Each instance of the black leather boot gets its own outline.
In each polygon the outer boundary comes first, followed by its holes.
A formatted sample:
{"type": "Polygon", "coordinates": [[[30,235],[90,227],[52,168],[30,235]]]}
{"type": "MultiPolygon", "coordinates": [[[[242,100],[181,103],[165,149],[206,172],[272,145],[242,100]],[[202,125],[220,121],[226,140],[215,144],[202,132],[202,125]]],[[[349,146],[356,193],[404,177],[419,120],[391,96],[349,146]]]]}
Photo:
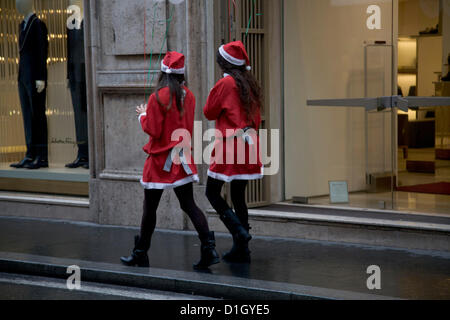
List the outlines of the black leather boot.
{"type": "MultiPolygon", "coordinates": [[[[233,246],[231,250],[227,253],[223,255],[223,260],[230,263],[251,263],[251,252],[249,249],[248,245],[248,241],[243,241],[238,238],[234,236],[233,237],[233,246]]],[[[248,232],[250,231],[250,227],[247,223],[244,227],[247,231],[248,232]]]]}
{"type": "Polygon", "coordinates": [[[130,257],[121,257],[120,259],[121,261],[124,265],[133,267],[135,266],[139,267],[146,268],[150,267],[147,251],[137,249],[140,238],[141,237],[137,236],[135,238],[135,247],[130,257]]]}
{"type": "Polygon", "coordinates": [[[252,238],[248,231],[247,231],[241,223],[239,219],[236,215],[233,210],[229,209],[222,214],[220,216],[221,221],[222,221],[233,236],[233,238],[235,238],[239,240],[240,241],[248,243],[252,238]]]}
{"type": "Polygon", "coordinates": [[[215,264],[218,264],[220,261],[219,255],[215,249],[216,246],[214,232],[210,232],[206,237],[200,239],[202,244],[201,247],[201,259],[198,263],[194,265],[194,270],[204,270],[215,264]]]}

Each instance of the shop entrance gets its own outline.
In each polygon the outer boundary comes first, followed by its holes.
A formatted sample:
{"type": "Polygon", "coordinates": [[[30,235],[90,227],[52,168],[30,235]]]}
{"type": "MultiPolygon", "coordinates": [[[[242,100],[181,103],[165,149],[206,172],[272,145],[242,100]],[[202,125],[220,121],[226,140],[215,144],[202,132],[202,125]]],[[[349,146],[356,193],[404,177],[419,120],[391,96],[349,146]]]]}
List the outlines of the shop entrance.
{"type": "MultiPolygon", "coordinates": [[[[399,44],[401,25],[399,21],[405,1],[347,1],[341,0],[295,1],[286,0],[284,4],[285,50],[285,66],[284,71],[285,91],[286,159],[286,198],[298,202],[319,205],[443,213],[449,213],[449,195],[444,195],[438,199],[431,195],[434,202],[426,207],[423,194],[401,189],[410,178],[402,167],[402,160],[411,168],[416,165],[412,157],[417,156],[402,136],[404,116],[432,110],[447,110],[450,100],[442,97],[430,97],[444,94],[445,84],[438,84],[434,72],[442,72],[442,61],[438,63],[438,68],[422,79],[420,57],[417,58],[417,67],[399,73],[400,62],[398,57],[402,48],[399,44]],[[417,87],[422,85],[434,88],[431,94],[401,94],[401,75],[417,70],[417,87]],[[437,88],[441,88],[441,94],[437,94],[437,88]]],[[[432,179],[447,179],[438,175],[432,179]]],[[[446,38],[444,26],[442,38],[446,38]]],[[[445,183],[439,185],[448,190],[445,183]]],[[[406,15],[409,21],[416,20],[406,15]]],[[[409,129],[416,124],[407,124],[409,129]]],[[[436,132],[436,137],[443,135],[436,132]]]]}
{"type": "MultiPolygon", "coordinates": [[[[409,0],[400,2],[399,7],[398,72],[399,95],[407,96],[440,97],[450,96],[450,80],[448,67],[450,63],[450,35],[447,29],[450,22],[447,1],[419,1],[409,0]]],[[[437,202],[449,201],[450,185],[450,108],[443,106],[420,106],[398,113],[398,161],[399,181],[397,190],[400,196],[419,197],[424,201],[437,202]]]]}

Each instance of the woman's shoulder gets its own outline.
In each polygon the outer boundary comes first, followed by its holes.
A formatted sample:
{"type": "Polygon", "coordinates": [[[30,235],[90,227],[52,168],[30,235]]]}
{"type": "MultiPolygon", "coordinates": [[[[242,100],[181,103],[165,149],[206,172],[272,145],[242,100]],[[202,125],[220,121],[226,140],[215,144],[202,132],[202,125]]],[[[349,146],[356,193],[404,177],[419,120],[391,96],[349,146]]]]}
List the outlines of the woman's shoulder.
{"type": "Polygon", "coordinates": [[[229,76],[225,76],[217,82],[213,90],[218,93],[223,93],[227,94],[229,91],[230,90],[236,87],[236,83],[233,77],[229,76]]]}
{"type": "Polygon", "coordinates": [[[226,75],[216,83],[218,84],[216,85],[228,86],[232,86],[230,87],[236,86],[236,83],[234,78],[230,75],[226,75]]]}
{"type": "Polygon", "coordinates": [[[168,87],[164,87],[152,93],[149,99],[149,104],[161,107],[170,103],[170,90],[168,87]]]}
{"type": "Polygon", "coordinates": [[[164,87],[160,89],[156,92],[156,90],[153,94],[155,97],[156,95],[157,92],[158,94],[158,96],[167,96],[165,95],[169,96],[170,94],[170,90],[168,86],[166,87],[164,87]]]}

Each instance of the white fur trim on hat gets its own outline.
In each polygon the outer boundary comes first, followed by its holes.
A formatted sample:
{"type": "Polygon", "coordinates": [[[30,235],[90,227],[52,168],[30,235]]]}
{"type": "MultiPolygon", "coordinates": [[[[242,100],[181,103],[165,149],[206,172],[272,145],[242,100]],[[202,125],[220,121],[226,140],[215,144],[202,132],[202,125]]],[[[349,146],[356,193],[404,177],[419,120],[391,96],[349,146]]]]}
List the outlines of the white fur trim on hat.
{"type": "Polygon", "coordinates": [[[241,66],[245,65],[246,64],[246,60],[237,59],[226,52],[224,48],[224,45],[222,45],[219,49],[219,51],[222,57],[228,62],[234,65],[241,66]]]}
{"type": "Polygon", "coordinates": [[[185,68],[177,69],[170,69],[169,67],[165,65],[163,61],[161,63],[161,71],[168,74],[184,74],[185,72],[185,68]]]}

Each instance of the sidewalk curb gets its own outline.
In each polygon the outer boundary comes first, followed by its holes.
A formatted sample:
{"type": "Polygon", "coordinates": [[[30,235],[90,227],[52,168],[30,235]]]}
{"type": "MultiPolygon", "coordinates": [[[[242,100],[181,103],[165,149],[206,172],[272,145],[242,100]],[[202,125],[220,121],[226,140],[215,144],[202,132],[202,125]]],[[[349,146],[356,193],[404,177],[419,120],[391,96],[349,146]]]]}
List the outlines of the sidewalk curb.
{"type": "Polygon", "coordinates": [[[141,269],[124,267],[120,265],[65,259],[0,252],[0,272],[41,276],[62,279],[66,279],[71,275],[67,274],[68,266],[76,265],[80,267],[82,281],[164,291],[196,295],[229,300],[280,300],[284,301],[293,300],[397,300],[397,298],[346,291],[258,280],[252,280],[211,274],[155,269],[141,269]]]}
{"type": "MultiPolygon", "coordinates": [[[[420,222],[414,222],[384,219],[383,216],[369,218],[353,217],[307,213],[286,212],[278,211],[249,209],[249,220],[255,234],[262,236],[276,236],[281,234],[287,238],[306,240],[339,242],[344,243],[366,245],[380,247],[388,247],[412,250],[450,251],[450,224],[443,224],[420,222]]],[[[207,211],[210,228],[222,233],[227,231],[214,210],[207,211]]]]}

